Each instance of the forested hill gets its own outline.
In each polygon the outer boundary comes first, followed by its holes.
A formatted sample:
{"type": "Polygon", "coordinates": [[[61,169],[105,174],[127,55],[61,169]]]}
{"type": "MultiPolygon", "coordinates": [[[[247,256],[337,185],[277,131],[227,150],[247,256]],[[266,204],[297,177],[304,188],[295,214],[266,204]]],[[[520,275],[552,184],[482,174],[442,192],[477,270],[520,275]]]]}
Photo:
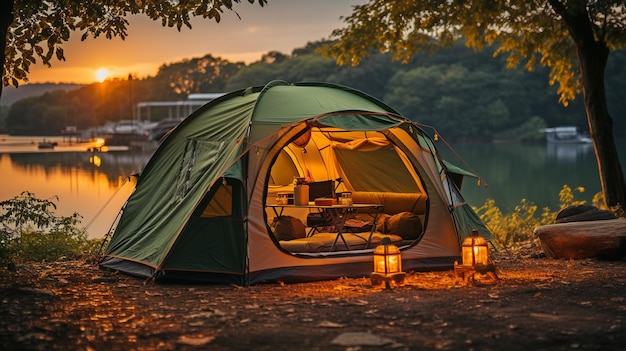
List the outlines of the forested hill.
{"type": "MultiPolygon", "coordinates": [[[[263,85],[272,80],[283,80],[288,82],[309,81],[323,81],[343,84],[366,92],[382,100],[411,119],[433,126],[448,139],[490,140],[495,139],[530,139],[540,137],[536,130],[544,126],[575,125],[587,130],[586,117],[580,96],[567,107],[558,104],[557,87],[548,85],[548,72],[543,68],[530,73],[521,68],[509,69],[505,67],[505,57],[493,57],[493,50],[488,48],[480,52],[475,52],[458,43],[448,50],[441,50],[433,55],[422,54],[406,65],[391,60],[389,55],[375,54],[357,67],[337,67],[332,60],[321,57],[314,50],[323,43],[317,42],[295,50],[290,54],[269,51],[259,61],[248,65],[240,62],[232,62],[208,55],[161,66],[156,77],[110,80],[69,91],[56,91],[18,101],[0,113],[2,131],[14,134],[39,134],[63,129],[67,124],[84,128],[102,124],[109,120],[129,119],[132,114],[134,104],[141,101],[170,100],[183,100],[191,93],[226,92],[255,85],[263,85]]],[[[626,100],[622,98],[626,88],[626,51],[611,53],[607,69],[607,95],[609,110],[615,121],[615,134],[624,135],[626,130],[626,100]]],[[[151,120],[157,120],[168,116],[153,114],[151,120]]]]}
{"type": "Polygon", "coordinates": [[[44,93],[59,90],[72,90],[82,86],[78,84],[52,83],[36,83],[34,84],[26,84],[22,85],[17,88],[11,85],[4,87],[2,91],[2,96],[0,100],[0,106],[5,106],[7,107],[11,105],[15,102],[28,97],[43,95],[44,93]]]}

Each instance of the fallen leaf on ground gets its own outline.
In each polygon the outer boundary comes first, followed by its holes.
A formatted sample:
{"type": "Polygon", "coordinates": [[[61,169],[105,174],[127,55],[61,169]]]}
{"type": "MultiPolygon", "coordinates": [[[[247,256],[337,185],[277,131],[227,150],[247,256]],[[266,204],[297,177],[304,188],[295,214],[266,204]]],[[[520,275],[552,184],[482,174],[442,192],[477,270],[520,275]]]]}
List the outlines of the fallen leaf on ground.
{"type": "Polygon", "coordinates": [[[322,321],[317,325],[318,327],[331,328],[340,328],[345,327],[345,325],[328,321],[322,321]]]}
{"type": "Polygon", "coordinates": [[[178,343],[188,345],[195,346],[199,346],[207,344],[214,340],[215,338],[214,336],[198,337],[183,336],[185,335],[179,337],[178,342],[178,343]]]}

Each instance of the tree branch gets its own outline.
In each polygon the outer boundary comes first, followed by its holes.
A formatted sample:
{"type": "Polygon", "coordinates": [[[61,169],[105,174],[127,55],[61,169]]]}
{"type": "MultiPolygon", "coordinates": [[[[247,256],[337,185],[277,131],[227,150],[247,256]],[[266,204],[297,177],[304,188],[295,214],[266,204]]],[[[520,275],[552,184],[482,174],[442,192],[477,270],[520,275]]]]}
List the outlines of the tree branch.
{"type": "Polygon", "coordinates": [[[14,4],[14,0],[5,0],[0,2],[0,47],[3,53],[2,57],[0,59],[0,97],[1,99],[5,72],[4,68],[6,59],[6,55],[5,55],[8,31],[9,26],[10,26],[14,19],[13,10],[14,4]]]}

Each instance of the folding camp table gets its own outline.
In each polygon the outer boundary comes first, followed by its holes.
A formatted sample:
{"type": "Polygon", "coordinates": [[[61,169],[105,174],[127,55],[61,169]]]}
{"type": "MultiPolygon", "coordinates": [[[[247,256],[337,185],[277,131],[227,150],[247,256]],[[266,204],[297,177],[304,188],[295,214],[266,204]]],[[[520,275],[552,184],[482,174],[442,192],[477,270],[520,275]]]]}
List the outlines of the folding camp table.
{"type": "Polygon", "coordinates": [[[316,205],[312,202],[307,205],[281,204],[268,204],[267,206],[272,208],[276,216],[281,216],[286,208],[301,208],[316,209],[317,211],[327,213],[331,223],[329,223],[337,229],[337,235],[329,251],[334,251],[338,240],[341,239],[348,250],[351,250],[343,235],[345,222],[348,214],[353,213],[360,209],[374,209],[373,220],[373,224],[368,237],[366,248],[369,248],[372,236],[375,229],[375,224],[378,217],[383,208],[383,204],[355,204],[349,205],[345,204],[325,205],[316,205]]]}

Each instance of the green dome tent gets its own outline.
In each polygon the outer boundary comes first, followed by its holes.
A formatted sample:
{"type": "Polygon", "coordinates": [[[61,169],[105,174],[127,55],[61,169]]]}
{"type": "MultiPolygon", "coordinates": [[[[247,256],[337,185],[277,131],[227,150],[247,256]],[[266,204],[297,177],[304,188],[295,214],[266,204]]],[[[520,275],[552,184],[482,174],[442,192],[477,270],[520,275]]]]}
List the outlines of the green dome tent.
{"type": "Polygon", "coordinates": [[[384,237],[390,238],[401,249],[404,271],[452,268],[453,262],[460,259],[460,241],[476,228],[487,238],[492,238],[490,233],[460,194],[458,180],[467,173],[442,161],[437,154],[433,142],[417,125],[380,101],[351,88],[325,83],[296,83],[272,82],[263,87],[255,87],[229,93],[203,106],[188,117],[163,141],[138,177],[135,190],[123,208],[100,265],[130,274],[157,280],[190,280],[247,285],[267,281],[300,281],[330,279],[345,276],[367,276],[373,269],[373,247],[384,237]],[[369,216],[380,219],[408,213],[419,218],[419,224],[409,236],[401,237],[376,225],[362,232],[344,233],[350,244],[328,247],[328,237],[337,239],[337,229],[291,240],[279,240],[271,223],[279,213],[305,224],[315,205],[305,208],[285,207],[276,212],[275,200],[278,193],[293,192],[293,177],[304,178],[309,182],[337,181],[337,192],[351,191],[355,202],[378,203],[383,214],[369,216]],[[367,244],[354,244],[354,240],[367,239],[367,244]]]}

